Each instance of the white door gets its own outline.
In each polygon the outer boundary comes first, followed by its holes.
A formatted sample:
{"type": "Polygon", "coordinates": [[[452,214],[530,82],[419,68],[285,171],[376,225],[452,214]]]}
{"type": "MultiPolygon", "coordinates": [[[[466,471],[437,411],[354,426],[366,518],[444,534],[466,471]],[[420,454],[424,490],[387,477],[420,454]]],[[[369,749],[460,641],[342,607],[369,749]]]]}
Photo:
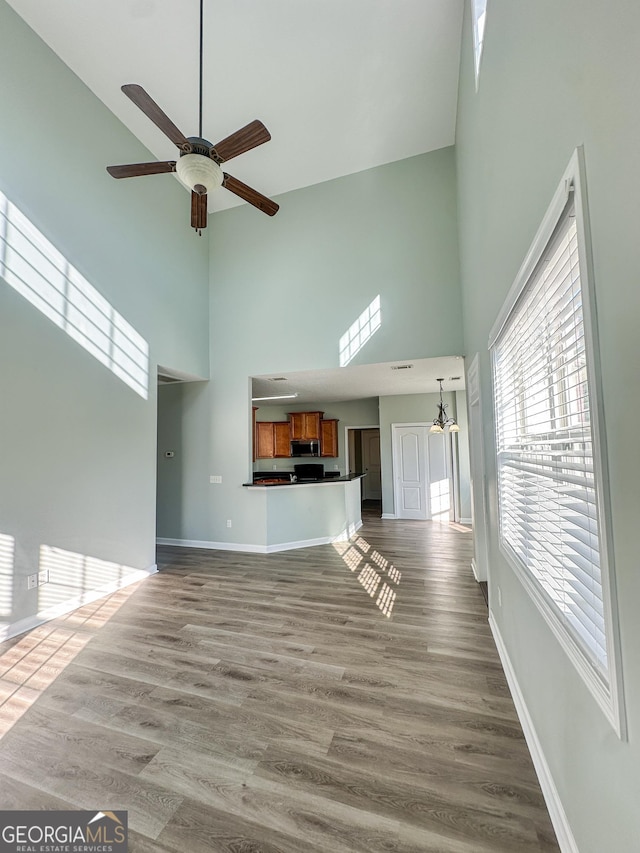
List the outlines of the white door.
{"type": "Polygon", "coordinates": [[[393,441],[395,514],[396,518],[423,520],[430,518],[428,498],[427,443],[428,426],[424,425],[401,426],[393,425],[393,441]]]}
{"type": "Polygon", "coordinates": [[[363,470],[366,475],[363,481],[363,498],[371,500],[381,500],[382,496],[381,483],[381,470],[380,437],[378,429],[361,430],[362,446],[362,458],[363,470]]]}

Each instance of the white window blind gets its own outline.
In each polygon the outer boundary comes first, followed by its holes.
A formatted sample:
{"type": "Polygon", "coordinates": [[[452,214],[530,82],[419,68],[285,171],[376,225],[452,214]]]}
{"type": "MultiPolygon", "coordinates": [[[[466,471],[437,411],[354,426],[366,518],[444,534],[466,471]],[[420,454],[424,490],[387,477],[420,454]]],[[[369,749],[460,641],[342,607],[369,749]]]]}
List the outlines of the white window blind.
{"type": "Polygon", "coordinates": [[[492,346],[495,399],[499,510],[501,543],[530,578],[604,684],[608,684],[608,651],[604,616],[601,558],[603,539],[599,530],[598,498],[595,475],[580,267],[574,204],[571,197],[546,248],[492,346]]]}

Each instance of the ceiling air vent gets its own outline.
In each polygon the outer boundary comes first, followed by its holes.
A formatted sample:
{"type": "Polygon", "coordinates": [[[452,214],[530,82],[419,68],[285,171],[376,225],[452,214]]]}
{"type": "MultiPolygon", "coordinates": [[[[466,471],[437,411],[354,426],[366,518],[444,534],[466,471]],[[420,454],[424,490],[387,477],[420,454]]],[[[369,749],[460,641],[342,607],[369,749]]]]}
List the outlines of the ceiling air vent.
{"type": "Polygon", "coordinates": [[[287,378],[285,377],[273,377],[269,379],[271,380],[269,381],[287,381],[287,378]]]}
{"type": "Polygon", "coordinates": [[[395,365],[391,366],[392,371],[393,370],[402,370],[409,369],[413,368],[413,364],[405,364],[401,365],[395,365]]]}

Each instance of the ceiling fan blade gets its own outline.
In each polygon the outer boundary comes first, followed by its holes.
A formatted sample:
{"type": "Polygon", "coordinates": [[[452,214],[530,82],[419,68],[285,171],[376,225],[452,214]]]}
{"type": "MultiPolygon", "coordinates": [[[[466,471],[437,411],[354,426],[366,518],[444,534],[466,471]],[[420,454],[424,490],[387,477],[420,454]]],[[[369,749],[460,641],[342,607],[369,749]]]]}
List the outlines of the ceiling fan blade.
{"type": "Polygon", "coordinates": [[[267,197],[230,175],[223,173],[224,177],[222,185],[235,194],[267,214],[271,216],[275,215],[279,209],[279,205],[267,197]]]}
{"type": "Polygon", "coordinates": [[[106,167],[109,174],[116,179],[155,174],[168,173],[176,171],[176,161],[158,161],[154,162],[111,166],[106,167]]]}
{"type": "Polygon", "coordinates": [[[270,140],[271,135],[261,121],[255,120],[213,146],[210,156],[219,163],[225,162],[270,140]]]}
{"type": "Polygon", "coordinates": [[[175,145],[184,150],[191,150],[191,145],[182,133],[157,104],[139,84],[125,84],[121,88],[124,94],[132,100],[145,114],[175,145]]]}
{"type": "Polygon", "coordinates": [[[207,192],[199,193],[192,191],[191,198],[191,227],[198,230],[203,229],[207,227],[207,192]]]}

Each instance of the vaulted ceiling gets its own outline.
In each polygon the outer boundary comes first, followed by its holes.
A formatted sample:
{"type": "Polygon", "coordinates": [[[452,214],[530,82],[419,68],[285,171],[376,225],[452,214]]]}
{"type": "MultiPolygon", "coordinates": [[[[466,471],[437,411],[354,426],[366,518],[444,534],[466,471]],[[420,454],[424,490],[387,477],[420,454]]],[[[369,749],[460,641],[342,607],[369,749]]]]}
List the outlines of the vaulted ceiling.
{"type": "MultiPolygon", "coordinates": [[[[204,0],[204,136],[214,143],[258,117],[271,132],[272,141],[241,156],[227,168],[238,178],[269,197],[454,144],[463,0],[231,0],[204,0]]],[[[176,148],[120,91],[121,84],[137,83],[143,86],[186,136],[198,134],[198,72],[199,0],[7,0],[12,7],[159,160],[176,159],[176,148]]],[[[242,202],[229,192],[214,193],[209,209],[219,210],[242,202]]],[[[112,163],[132,162],[133,152],[114,150],[112,163]]],[[[165,176],[142,180],[168,180],[165,176]]]]}

